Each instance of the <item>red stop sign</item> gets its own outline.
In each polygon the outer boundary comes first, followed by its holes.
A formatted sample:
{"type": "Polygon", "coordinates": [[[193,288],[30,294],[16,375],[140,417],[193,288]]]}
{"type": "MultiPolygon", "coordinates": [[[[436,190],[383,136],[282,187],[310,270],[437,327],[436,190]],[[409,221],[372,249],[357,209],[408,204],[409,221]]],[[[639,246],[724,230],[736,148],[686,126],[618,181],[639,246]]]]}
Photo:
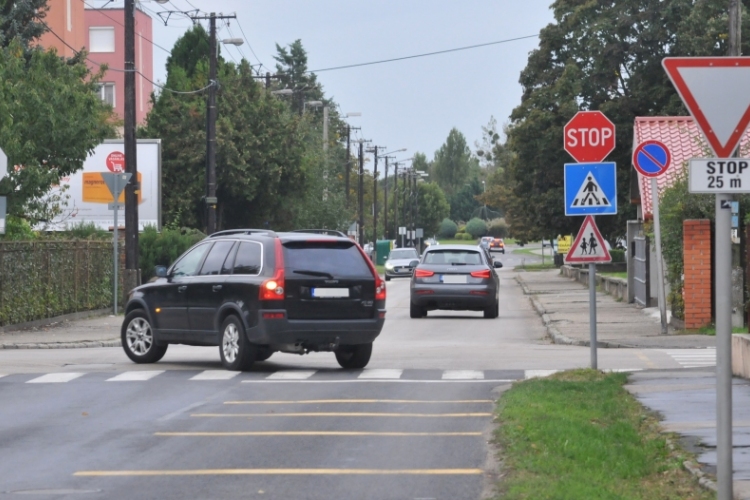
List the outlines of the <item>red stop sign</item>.
{"type": "Polygon", "coordinates": [[[580,111],[564,126],[564,149],[578,162],[599,162],[608,156],[615,148],[615,126],[601,111],[580,111]]]}

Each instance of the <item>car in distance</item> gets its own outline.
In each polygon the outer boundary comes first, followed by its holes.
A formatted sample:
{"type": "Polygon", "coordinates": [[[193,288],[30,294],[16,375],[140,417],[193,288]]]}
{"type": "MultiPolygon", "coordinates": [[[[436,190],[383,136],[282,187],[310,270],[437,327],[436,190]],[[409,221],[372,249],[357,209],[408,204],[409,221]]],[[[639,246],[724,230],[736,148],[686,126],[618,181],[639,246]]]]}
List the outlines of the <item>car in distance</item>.
{"type": "Polygon", "coordinates": [[[410,318],[426,317],[429,310],[463,310],[484,311],[484,318],[497,318],[499,314],[499,278],[493,269],[503,267],[500,261],[492,262],[481,246],[463,245],[441,245],[440,247],[428,248],[417,266],[414,270],[410,286],[410,318]]]}
{"type": "Polygon", "coordinates": [[[389,282],[391,278],[400,277],[411,277],[414,268],[419,261],[419,256],[416,248],[399,248],[397,249],[392,249],[384,265],[385,271],[385,280],[389,282]]]}
{"type": "Polygon", "coordinates": [[[493,238],[489,243],[489,247],[490,251],[498,251],[504,254],[505,254],[505,247],[504,242],[502,238],[493,238]]]}
{"type": "Polygon", "coordinates": [[[214,233],[189,249],[169,267],[157,266],[157,279],[131,290],[125,309],[125,317],[121,330],[122,345],[127,356],[136,363],[152,363],[161,360],[170,344],[219,347],[219,356],[224,367],[231,370],[248,370],[254,362],[268,359],[275,351],[301,354],[331,350],[342,368],[363,368],[369,361],[374,340],[381,332],[385,318],[385,285],[372,263],[354,241],[346,237],[307,233],[277,233],[267,230],[243,229],[214,233]]]}

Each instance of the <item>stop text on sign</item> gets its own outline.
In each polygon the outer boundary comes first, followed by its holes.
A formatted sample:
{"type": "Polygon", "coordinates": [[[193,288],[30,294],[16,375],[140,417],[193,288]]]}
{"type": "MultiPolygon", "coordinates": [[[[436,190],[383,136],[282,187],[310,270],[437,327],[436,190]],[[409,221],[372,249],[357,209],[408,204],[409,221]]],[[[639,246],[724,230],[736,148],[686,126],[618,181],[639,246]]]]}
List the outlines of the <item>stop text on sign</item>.
{"type": "Polygon", "coordinates": [[[580,111],[564,126],[564,148],[578,163],[601,162],[615,149],[615,126],[601,111],[580,111]]]}
{"type": "Polygon", "coordinates": [[[750,158],[724,159],[692,159],[689,163],[689,182],[688,187],[690,193],[711,193],[715,194],[730,193],[750,193],[750,158]]]}
{"type": "Polygon", "coordinates": [[[574,147],[580,146],[584,147],[589,146],[596,147],[604,145],[606,141],[607,141],[613,137],[613,130],[606,128],[602,129],[594,128],[580,128],[576,129],[569,129],[566,134],[568,139],[565,146],[574,147]]]}

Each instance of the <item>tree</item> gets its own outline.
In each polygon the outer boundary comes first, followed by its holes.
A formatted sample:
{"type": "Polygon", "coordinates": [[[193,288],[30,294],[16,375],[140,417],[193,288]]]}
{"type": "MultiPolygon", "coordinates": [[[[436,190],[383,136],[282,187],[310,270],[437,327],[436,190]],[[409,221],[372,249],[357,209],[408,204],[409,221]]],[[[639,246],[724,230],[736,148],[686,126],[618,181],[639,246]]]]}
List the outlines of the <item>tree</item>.
{"type": "Polygon", "coordinates": [[[467,221],[472,218],[472,215],[482,204],[475,198],[483,193],[483,188],[478,178],[474,177],[470,182],[464,184],[459,190],[449,197],[450,205],[450,218],[457,221],[467,221]]]}
{"type": "MultiPolygon", "coordinates": [[[[625,233],[625,220],[636,218],[628,190],[631,173],[632,133],[634,117],[658,114],[686,114],[678,97],[660,64],[664,56],[721,55],[726,54],[726,2],[722,0],[626,0],[609,3],[605,9],[600,2],[581,2],[577,0],[557,0],[552,6],[556,21],[541,30],[539,48],[532,52],[520,80],[523,89],[522,103],[512,112],[507,144],[513,155],[508,167],[506,186],[488,192],[488,200],[505,208],[514,236],[535,239],[576,232],[583,220],[579,217],[565,217],[563,203],[563,164],[571,160],[563,148],[563,127],[578,110],[602,110],[617,126],[617,148],[607,159],[618,164],[618,215],[597,218],[597,223],[608,240],[625,233]]],[[[747,41],[742,48],[747,51],[747,41]]]]}
{"type": "Polygon", "coordinates": [[[299,39],[285,47],[276,44],[277,55],[273,57],[277,61],[276,71],[280,88],[293,89],[295,93],[292,101],[292,109],[299,114],[305,109],[304,102],[309,101],[323,100],[324,94],[315,74],[308,71],[307,66],[307,54],[299,39]]]}
{"type": "Polygon", "coordinates": [[[7,47],[13,40],[17,40],[25,50],[28,50],[31,43],[43,35],[48,29],[44,22],[44,18],[49,9],[46,0],[19,0],[11,1],[5,0],[0,6],[0,46],[7,47]]]}
{"type": "Polygon", "coordinates": [[[473,166],[478,171],[478,161],[472,157],[465,138],[461,132],[454,128],[450,132],[444,144],[436,151],[431,171],[433,180],[450,196],[458,192],[471,177],[473,166]]]}
{"type": "MultiPolygon", "coordinates": [[[[8,175],[0,181],[0,195],[7,197],[8,214],[30,219],[33,223],[56,216],[60,209],[59,205],[49,204],[47,196],[52,186],[59,184],[60,179],[81,169],[84,161],[98,144],[108,137],[114,137],[115,131],[112,122],[112,108],[101,101],[94,91],[101,75],[91,73],[84,62],[85,54],[68,60],[59,57],[54,49],[48,51],[35,47],[24,52],[23,40],[15,39],[7,46],[0,49],[0,144],[9,158],[9,165],[20,165],[18,169],[10,169],[8,175]]],[[[13,30],[23,33],[35,32],[15,24],[13,30]]]]}
{"type": "Polygon", "coordinates": [[[450,207],[444,193],[440,187],[434,182],[426,183],[421,182],[417,184],[418,194],[418,212],[417,227],[423,228],[425,235],[433,235],[437,233],[444,218],[447,217],[450,211],[450,207]]]}

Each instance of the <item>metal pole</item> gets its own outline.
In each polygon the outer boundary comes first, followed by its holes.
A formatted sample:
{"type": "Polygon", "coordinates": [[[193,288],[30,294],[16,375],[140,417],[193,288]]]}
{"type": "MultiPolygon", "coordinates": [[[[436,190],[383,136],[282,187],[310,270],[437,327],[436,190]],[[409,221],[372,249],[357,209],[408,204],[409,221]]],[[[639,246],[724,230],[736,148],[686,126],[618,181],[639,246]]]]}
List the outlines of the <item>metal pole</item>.
{"type": "Polygon", "coordinates": [[[118,194],[114,198],[114,220],[113,243],[113,295],[114,305],[113,314],[118,315],[118,302],[117,298],[118,292],[118,220],[119,184],[119,175],[114,175],[114,193],[118,194]]]}
{"type": "Polygon", "coordinates": [[[590,348],[591,368],[595,370],[597,369],[597,326],[596,301],[596,263],[589,263],[589,289],[590,311],[590,348]]]}
{"type": "Polygon", "coordinates": [[[383,203],[384,211],[384,235],[385,239],[389,239],[388,228],[388,176],[389,158],[387,155],[385,158],[384,193],[384,205],[383,203]]]}
{"type": "Polygon", "coordinates": [[[374,151],[374,163],[373,180],[374,178],[373,187],[373,193],[374,197],[373,202],[373,241],[376,246],[377,242],[377,213],[378,209],[377,200],[378,169],[378,148],[379,147],[375,146],[374,151]]]}
{"type": "Polygon", "coordinates": [[[126,0],[124,6],[124,70],[124,128],[123,132],[125,160],[125,172],[132,174],[125,188],[125,249],[126,287],[129,289],[139,285],[138,258],[139,237],[138,200],[137,149],[135,132],[136,126],[135,49],[135,9],[134,0],[126,0]]]}
{"type": "Polygon", "coordinates": [[[350,142],[350,137],[351,127],[347,125],[346,159],[345,174],[345,204],[346,208],[349,208],[350,196],[350,173],[351,165],[350,142]]]}
{"type": "Polygon", "coordinates": [[[661,326],[660,334],[664,335],[668,334],[666,304],[666,299],[662,253],[659,207],[659,201],[657,179],[653,176],[651,179],[652,205],[652,209],[654,221],[656,254],[657,280],[657,295],[660,312],[661,326]]]}
{"type": "Polygon", "coordinates": [[[732,414],[731,325],[732,304],[731,287],[732,258],[731,253],[731,195],[717,193],[715,208],[715,274],[716,300],[715,304],[716,326],[716,341],[717,363],[716,367],[717,413],[717,483],[719,500],[729,500],[733,499],[732,414]],[[723,208],[722,203],[726,204],[727,208],[723,208]]]}
{"type": "Polygon", "coordinates": [[[394,187],[393,191],[394,219],[394,232],[393,230],[394,239],[398,239],[398,187],[398,161],[394,165],[394,187]]]}
{"type": "Polygon", "coordinates": [[[209,85],[207,115],[207,173],[206,177],[207,183],[206,201],[207,217],[207,234],[213,234],[216,230],[216,153],[215,149],[216,141],[216,95],[217,63],[216,20],[215,13],[210,13],[209,61],[209,85]]]}
{"type": "Polygon", "coordinates": [[[324,165],[324,186],[323,201],[326,201],[328,197],[328,131],[329,111],[328,106],[323,106],[323,151],[324,159],[323,157],[324,165]]]}

